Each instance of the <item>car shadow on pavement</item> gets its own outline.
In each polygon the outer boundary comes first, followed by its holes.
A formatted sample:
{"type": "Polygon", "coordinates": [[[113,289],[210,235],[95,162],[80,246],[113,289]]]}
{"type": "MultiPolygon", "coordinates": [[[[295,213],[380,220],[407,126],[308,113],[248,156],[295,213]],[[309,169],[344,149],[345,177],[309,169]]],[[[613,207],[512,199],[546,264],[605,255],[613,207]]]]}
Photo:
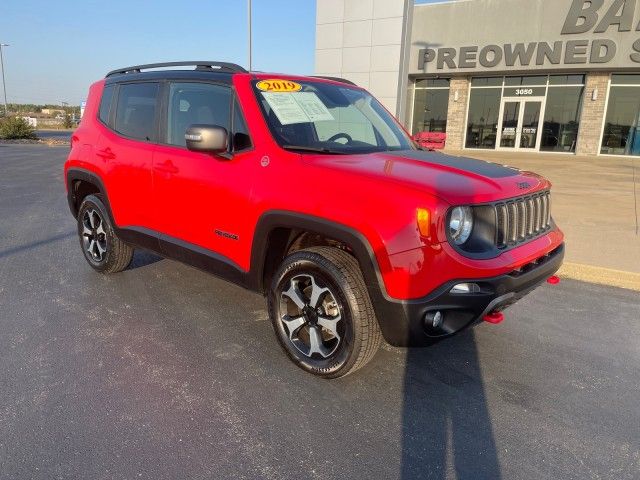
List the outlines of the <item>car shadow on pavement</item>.
{"type": "Polygon", "coordinates": [[[402,420],[402,450],[401,479],[432,478],[437,479],[454,478],[458,480],[469,479],[500,479],[501,475],[491,419],[489,413],[474,334],[473,330],[467,330],[453,338],[445,340],[431,347],[407,349],[402,420]]]}
{"type": "MultiPolygon", "coordinates": [[[[2,250],[0,250],[0,259],[16,254],[46,246],[56,242],[77,236],[77,234],[74,230],[73,232],[62,233],[45,239],[30,243],[19,245],[2,250]]],[[[134,256],[128,268],[131,270],[147,266],[163,260],[163,258],[150,252],[139,249],[135,249],[134,256]]]]}
{"type": "Polygon", "coordinates": [[[148,266],[163,260],[163,257],[142,249],[136,248],[134,254],[133,258],[131,262],[128,267],[128,270],[131,270],[148,266]]]}
{"type": "Polygon", "coordinates": [[[45,239],[8,248],[4,250],[0,250],[0,259],[19,253],[37,248],[48,245],[52,243],[72,237],[77,236],[76,232],[69,232],[65,233],[62,233],[45,239]]]}

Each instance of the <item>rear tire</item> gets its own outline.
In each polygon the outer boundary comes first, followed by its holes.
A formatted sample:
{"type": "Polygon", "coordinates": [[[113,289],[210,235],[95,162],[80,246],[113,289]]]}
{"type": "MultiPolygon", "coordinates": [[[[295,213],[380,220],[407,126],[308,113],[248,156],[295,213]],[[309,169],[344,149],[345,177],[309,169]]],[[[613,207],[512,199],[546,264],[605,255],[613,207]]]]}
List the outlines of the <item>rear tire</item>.
{"type": "Polygon", "coordinates": [[[346,252],[334,247],[314,247],[296,252],[286,258],[274,276],[268,294],[269,313],[273,328],[282,347],[294,363],[306,371],[324,378],[337,378],[356,371],[371,360],[380,346],[382,337],[370,298],[359,266],[355,258],[346,252]]]}
{"type": "Polygon", "coordinates": [[[86,260],[93,269],[106,274],[115,273],[125,270],[130,263],[134,252],[133,248],[118,238],[115,232],[106,208],[100,198],[94,195],[88,195],[83,201],[80,207],[77,218],[78,233],[81,247],[86,260]]]}

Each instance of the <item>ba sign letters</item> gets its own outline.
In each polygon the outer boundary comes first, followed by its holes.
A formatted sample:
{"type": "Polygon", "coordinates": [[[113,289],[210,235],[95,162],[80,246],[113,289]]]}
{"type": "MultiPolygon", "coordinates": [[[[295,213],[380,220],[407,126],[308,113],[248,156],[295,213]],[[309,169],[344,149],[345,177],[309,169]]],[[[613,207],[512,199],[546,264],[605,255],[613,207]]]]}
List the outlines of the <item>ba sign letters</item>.
{"type": "MultiPolygon", "coordinates": [[[[563,68],[627,68],[640,66],[640,9],[638,0],[604,0],[540,1],[545,6],[536,11],[540,18],[523,20],[522,11],[511,20],[511,12],[504,12],[504,17],[496,18],[490,11],[492,2],[488,0],[471,6],[471,1],[459,8],[478,9],[477,18],[487,19],[480,31],[494,31],[496,38],[508,36],[517,39],[522,36],[531,25],[538,25],[537,29],[532,30],[532,41],[507,41],[501,42],[488,40],[485,44],[453,46],[459,43],[452,39],[452,44],[440,46],[427,46],[418,50],[417,67],[420,72],[434,72],[467,70],[516,69],[520,67],[563,68]],[[493,29],[485,23],[496,22],[493,29]],[[515,23],[516,29],[508,30],[515,23]]],[[[414,46],[416,38],[415,29],[420,30],[419,19],[414,19],[414,46]]],[[[468,11],[461,11],[463,15],[470,15],[468,11]]]]}

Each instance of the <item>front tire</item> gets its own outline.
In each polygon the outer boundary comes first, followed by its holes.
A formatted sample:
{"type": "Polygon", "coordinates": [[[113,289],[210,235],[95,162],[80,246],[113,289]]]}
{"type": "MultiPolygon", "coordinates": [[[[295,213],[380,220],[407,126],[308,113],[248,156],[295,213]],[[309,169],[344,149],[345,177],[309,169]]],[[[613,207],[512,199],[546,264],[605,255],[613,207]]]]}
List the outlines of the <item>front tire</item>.
{"type": "Polygon", "coordinates": [[[78,232],[81,247],[85,258],[93,269],[105,274],[116,273],[126,269],[130,263],[135,250],[117,237],[105,206],[97,196],[89,195],[83,201],[80,207],[77,218],[78,232]]]}
{"type": "Polygon", "coordinates": [[[268,296],[269,312],[273,328],[282,347],[294,363],[306,371],[325,378],[337,378],[348,374],[362,367],[372,359],[379,347],[382,337],[360,268],[355,258],[346,252],[334,247],[314,247],[293,253],[285,259],[273,278],[268,296]]]}

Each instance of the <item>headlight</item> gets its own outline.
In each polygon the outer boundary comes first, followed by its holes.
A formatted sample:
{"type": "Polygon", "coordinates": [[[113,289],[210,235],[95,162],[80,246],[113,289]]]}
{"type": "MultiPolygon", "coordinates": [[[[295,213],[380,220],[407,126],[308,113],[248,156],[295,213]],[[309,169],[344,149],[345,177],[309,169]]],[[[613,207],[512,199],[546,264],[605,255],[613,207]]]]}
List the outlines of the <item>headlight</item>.
{"type": "Polygon", "coordinates": [[[456,245],[463,245],[469,238],[471,234],[473,226],[473,213],[471,207],[455,207],[451,213],[449,223],[449,233],[456,245]]]}

